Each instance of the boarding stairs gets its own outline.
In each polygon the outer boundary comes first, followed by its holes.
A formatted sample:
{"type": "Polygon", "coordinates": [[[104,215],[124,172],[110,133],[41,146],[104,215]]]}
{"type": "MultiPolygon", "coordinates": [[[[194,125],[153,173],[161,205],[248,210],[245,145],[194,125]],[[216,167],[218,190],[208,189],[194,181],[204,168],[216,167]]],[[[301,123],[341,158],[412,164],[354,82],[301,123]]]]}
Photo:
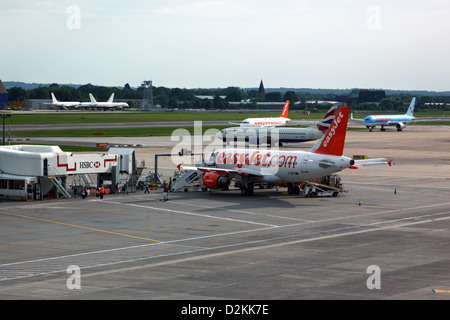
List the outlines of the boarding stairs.
{"type": "Polygon", "coordinates": [[[89,189],[92,187],[95,187],[95,185],[92,180],[90,176],[87,174],[78,174],[79,179],[83,181],[84,185],[89,189]]]}
{"type": "Polygon", "coordinates": [[[57,177],[53,176],[54,177],[49,177],[49,179],[53,184],[56,188],[58,192],[59,192],[65,197],[69,199],[72,198],[68,191],[66,189],[61,183],[61,182],[57,177]]]}
{"type": "Polygon", "coordinates": [[[198,170],[187,170],[187,171],[177,178],[175,182],[172,184],[171,191],[174,192],[183,192],[181,191],[187,192],[191,187],[192,189],[197,190],[202,187],[200,182],[196,183],[195,182],[197,178],[201,181],[201,178],[204,173],[202,171],[198,170]]]}

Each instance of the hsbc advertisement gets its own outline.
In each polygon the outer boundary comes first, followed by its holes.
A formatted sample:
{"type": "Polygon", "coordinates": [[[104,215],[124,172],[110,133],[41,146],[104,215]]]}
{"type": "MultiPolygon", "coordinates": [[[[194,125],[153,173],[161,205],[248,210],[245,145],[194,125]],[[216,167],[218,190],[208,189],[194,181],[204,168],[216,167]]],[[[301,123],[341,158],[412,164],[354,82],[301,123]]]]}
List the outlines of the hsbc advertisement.
{"type": "Polygon", "coordinates": [[[118,155],[105,153],[106,154],[96,154],[74,155],[70,153],[60,153],[56,154],[56,159],[53,159],[53,163],[49,163],[49,174],[52,170],[54,166],[55,171],[53,169],[55,175],[62,174],[73,174],[96,173],[110,173],[113,166],[117,166],[118,155]]]}

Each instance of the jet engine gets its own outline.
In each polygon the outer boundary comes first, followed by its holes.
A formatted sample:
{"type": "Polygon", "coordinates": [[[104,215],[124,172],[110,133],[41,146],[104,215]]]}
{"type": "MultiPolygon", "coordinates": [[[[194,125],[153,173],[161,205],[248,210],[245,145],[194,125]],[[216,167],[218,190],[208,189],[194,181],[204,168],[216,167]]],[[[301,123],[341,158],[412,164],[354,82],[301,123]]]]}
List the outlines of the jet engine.
{"type": "Polygon", "coordinates": [[[230,183],[229,179],[225,176],[223,176],[220,174],[212,173],[208,173],[204,175],[203,179],[203,183],[206,188],[213,189],[226,189],[228,188],[230,183]]]}
{"type": "Polygon", "coordinates": [[[403,129],[407,126],[402,122],[400,122],[396,124],[397,131],[402,131],[402,129],[403,129]]]}

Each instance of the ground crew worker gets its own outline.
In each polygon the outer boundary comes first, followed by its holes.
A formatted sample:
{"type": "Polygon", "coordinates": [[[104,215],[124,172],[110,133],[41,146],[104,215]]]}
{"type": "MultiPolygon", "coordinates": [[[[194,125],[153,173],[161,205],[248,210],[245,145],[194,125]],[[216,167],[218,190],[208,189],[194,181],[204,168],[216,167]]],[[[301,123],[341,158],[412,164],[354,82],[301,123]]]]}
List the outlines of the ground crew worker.
{"type": "Polygon", "coordinates": [[[85,199],[88,193],[87,188],[86,186],[85,186],[81,194],[82,194],[83,199],[85,199]]]}
{"type": "Polygon", "coordinates": [[[103,199],[103,195],[105,194],[105,190],[103,184],[102,184],[99,191],[100,193],[100,199],[103,199]]]}
{"type": "Polygon", "coordinates": [[[145,183],[145,189],[144,193],[149,193],[149,183],[147,180],[145,183]]]}
{"type": "Polygon", "coordinates": [[[163,186],[163,201],[168,201],[168,195],[169,187],[167,183],[165,182],[167,181],[164,181],[163,186]]]}

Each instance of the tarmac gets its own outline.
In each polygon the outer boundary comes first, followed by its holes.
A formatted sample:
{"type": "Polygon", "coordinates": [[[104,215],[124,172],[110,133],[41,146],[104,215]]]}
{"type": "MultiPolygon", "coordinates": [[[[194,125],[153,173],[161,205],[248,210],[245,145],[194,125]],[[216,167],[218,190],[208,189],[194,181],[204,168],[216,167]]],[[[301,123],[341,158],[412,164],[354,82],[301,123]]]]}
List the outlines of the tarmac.
{"type": "MultiPolygon", "coordinates": [[[[161,201],[162,191],[107,195],[103,200],[96,198],[22,202],[1,202],[0,210],[0,299],[75,300],[242,300],[266,301],[271,300],[448,300],[450,296],[450,233],[450,130],[437,126],[410,125],[400,133],[389,127],[386,132],[348,131],[344,155],[366,155],[370,158],[387,157],[394,159],[392,166],[367,167],[356,170],[348,169],[339,173],[346,191],[337,197],[307,198],[289,195],[284,188],[255,190],[254,196],[243,198],[238,190],[170,193],[168,202],[161,201]]],[[[147,171],[153,171],[155,154],[170,153],[179,141],[170,137],[109,138],[109,143],[143,144],[136,149],[137,161],[146,160],[147,171]]],[[[168,178],[176,168],[177,162],[168,157],[159,161],[158,171],[168,178]]],[[[55,140],[45,138],[48,143],[86,143],[82,137],[75,142],[63,137],[55,140]]],[[[288,145],[281,148],[308,150],[314,143],[288,145]]]]}

